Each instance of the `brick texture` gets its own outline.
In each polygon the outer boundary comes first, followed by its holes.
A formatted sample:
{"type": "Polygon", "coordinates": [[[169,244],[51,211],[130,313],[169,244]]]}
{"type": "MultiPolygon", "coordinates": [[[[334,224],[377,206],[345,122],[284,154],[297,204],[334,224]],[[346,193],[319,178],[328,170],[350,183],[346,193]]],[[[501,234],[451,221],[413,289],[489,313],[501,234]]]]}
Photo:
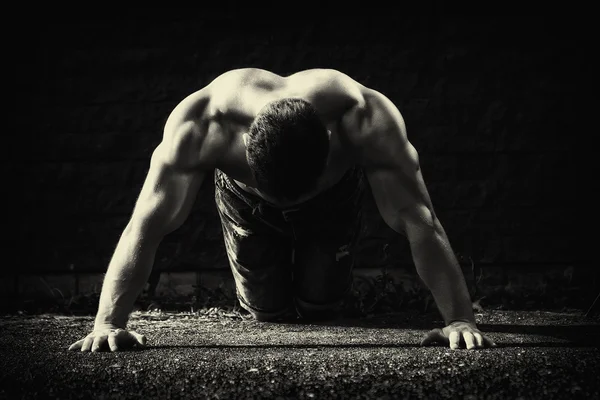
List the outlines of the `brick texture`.
{"type": "MultiPolygon", "coordinates": [[[[535,265],[546,263],[585,264],[590,261],[579,246],[583,239],[575,202],[575,152],[563,135],[577,113],[575,103],[582,89],[578,77],[590,68],[578,46],[575,32],[556,31],[556,21],[546,18],[419,17],[396,21],[390,18],[366,23],[353,19],[301,23],[286,21],[240,25],[233,20],[189,18],[170,21],[61,21],[39,23],[29,44],[19,50],[22,82],[16,116],[21,120],[15,152],[5,149],[4,169],[14,181],[15,212],[8,220],[15,225],[11,235],[20,250],[14,264],[21,272],[74,271],[103,272],[133,207],[148,168],[151,152],[161,139],[163,125],[171,109],[186,96],[228,69],[249,66],[264,68],[282,74],[313,67],[333,67],[386,94],[400,108],[406,120],[409,138],[420,153],[422,168],[435,208],[461,258],[482,265],[504,264],[535,265]]],[[[184,226],[166,238],[157,255],[157,269],[226,268],[220,227],[213,200],[213,185],[207,182],[184,226]]],[[[391,231],[381,220],[370,196],[364,202],[368,222],[363,234],[360,267],[410,265],[410,254],[405,239],[391,231]]]]}

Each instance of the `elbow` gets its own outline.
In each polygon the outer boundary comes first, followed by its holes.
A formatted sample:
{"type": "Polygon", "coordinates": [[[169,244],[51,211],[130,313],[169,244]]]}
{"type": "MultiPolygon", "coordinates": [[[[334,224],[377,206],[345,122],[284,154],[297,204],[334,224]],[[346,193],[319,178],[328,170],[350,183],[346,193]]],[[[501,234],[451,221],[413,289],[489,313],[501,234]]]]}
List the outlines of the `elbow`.
{"type": "Polygon", "coordinates": [[[404,230],[409,239],[414,238],[431,238],[443,234],[443,229],[433,210],[429,207],[423,204],[410,211],[404,219],[404,230]]]}
{"type": "Polygon", "coordinates": [[[159,225],[151,220],[139,218],[132,218],[124,229],[121,240],[123,240],[131,244],[135,244],[138,246],[146,247],[150,243],[151,247],[156,246],[160,243],[166,234],[164,231],[164,226],[159,225]]]}

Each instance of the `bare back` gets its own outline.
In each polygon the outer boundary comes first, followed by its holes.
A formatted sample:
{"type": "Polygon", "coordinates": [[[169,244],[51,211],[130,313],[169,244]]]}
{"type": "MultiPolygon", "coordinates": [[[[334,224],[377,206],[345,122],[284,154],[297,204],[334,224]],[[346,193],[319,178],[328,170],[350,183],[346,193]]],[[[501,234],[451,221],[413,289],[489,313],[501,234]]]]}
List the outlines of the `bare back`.
{"type": "Polygon", "coordinates": [[[335,70],[317,69],[302,71],[285,77],[260,69],[238,69],[226,73],[218,77],[206,87],[183,100],[173,112],[166,124],[180,124],[184,121],[195,121],[207,134],[198,153],[199,163],[203,169],[217,168],[233,178],[242,189],[255,194],[271,202],[278,203],[259,191],[247,162],[243,134],[247,132],[253,120],[265,105],[273,101],[285,98],[300,98],[311,103],[331,133],[327,166],[317,185],[317,189],[297,201],[303,201],[334,185],[355,162],[351,150],[344,144],[348,141],[341,126],[341,121],[346,111],[358,103],[362,97],[361,86],[345,75],[335,70]]]}

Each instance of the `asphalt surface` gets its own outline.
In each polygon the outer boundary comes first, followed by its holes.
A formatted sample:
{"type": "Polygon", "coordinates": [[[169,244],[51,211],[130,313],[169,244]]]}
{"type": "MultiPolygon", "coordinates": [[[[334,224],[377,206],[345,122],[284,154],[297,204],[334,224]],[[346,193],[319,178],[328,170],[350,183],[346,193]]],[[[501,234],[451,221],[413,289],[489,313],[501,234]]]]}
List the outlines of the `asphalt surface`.
{"type": "Polygon", "coordinates": [[[278,324],[223,317],[212,318],[178,314],[137,314],[132,317],[129,327],[148,337],[148,348],[114,353],[86,353],[66,350],[69,345],[87,334],[93,323],[93,317],[70,317],[54,315],[0,317],[0,399],[56,398],[61,399],[204,399],[284,398],[315,399],[391,398],[464,399],[600,399],[600,321],[585,319],[580,313],[487,311],[477,316],[479,327],[498,344],[497,348],[478,350],[451,350],[443,346],[419,347],[421,336],[431,328],[441,326],[434,316],[420,316],[401,314],[315,324],[278,324]]]}

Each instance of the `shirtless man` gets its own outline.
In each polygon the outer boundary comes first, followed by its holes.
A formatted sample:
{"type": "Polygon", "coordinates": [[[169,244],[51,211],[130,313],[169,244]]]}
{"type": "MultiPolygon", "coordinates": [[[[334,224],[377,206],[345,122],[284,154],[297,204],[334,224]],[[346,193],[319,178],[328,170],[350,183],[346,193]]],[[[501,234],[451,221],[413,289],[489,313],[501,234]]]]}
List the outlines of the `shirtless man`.
{"type": "Polygon", "coordinates": [[[476,326],[470,298],[464,278],[441,223],[437,219],[420,170],[418,154],[409,141],[401,113],[386,96],[357,82],[339,71],[324,69],[305,70],[285,77],[260,69],[247,68],[226,72],[176,106],[166,122],[162,141],[153,152],[148,173],[130,219],[119,240],[105,276],[93,332],[70,346],[69,350],[94,351],[108,348],[113,351],[146,343],[145,336],[125,329],[129,315],[150,274],[157,248],[164,236],[181,226],[188,215],[203,181],[214,173],[216,205],[221,219],[226,249],[241,306],[259,321],[276,321],[292,312],[303,318],[328,318],[337,310],[352,281],[352,264],[355,240],[360,218],[360,201],[367,178],[381,216],[391,228],[407,237],[418,274],[431,291],[446,327],[428,332],[420,344],[441,342],[453,349],[495,346],[476,326]]]}

